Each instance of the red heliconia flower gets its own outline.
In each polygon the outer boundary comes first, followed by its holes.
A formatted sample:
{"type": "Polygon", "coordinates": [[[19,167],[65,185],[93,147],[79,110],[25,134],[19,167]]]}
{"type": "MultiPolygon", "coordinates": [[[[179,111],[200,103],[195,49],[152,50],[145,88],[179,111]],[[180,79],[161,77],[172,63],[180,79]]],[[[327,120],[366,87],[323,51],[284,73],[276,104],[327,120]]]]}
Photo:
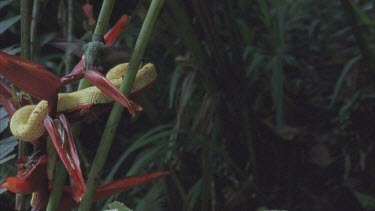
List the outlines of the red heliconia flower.
{"type": "MultiPolygon", "coordinates": [[[[52,141],[61,160],[68,172],[72,180],[73,192],[73,197],[77,202],[81,200],[85,190],[85,186],[80,167],[78,156],[75,147],[73,137],[71,133],[69,123],[63,114],[57,114],[57,107],[58,91],[62,86],[85,77],[96,86],[104,93],[114,99],[115,101],[128,108],[130,113],[134,116],[136,110],[140,110],[139,106],[129,100],[110,82],[100,73],[94,70],[86,69],[82,61],[75,68],[72,73],[60,79],[49,71],[44,66],[18,56],[10,55],[0,51],[0,74],[19,87],[29,93],[33,96],[40,99],[46,100],[48,104],[48,114],[44,121],[44,125],[52,141]]],[[[123,29],[127,24],[128,18],[124,15],[107,34],[105,38],[106,45],[109,46],[113,44],[123,29]]],[[[14,107],[9,99],[10,90],[4,84],[0,84],[0,100],[10,114],[14,113],[14,107]]]]}
{"type": "Polygon", "coordinates": [[[10,100],[12,97],[11,90],[8,84],[7,85],[4,81],[0,80],[0,102],[1,104],[9,115],[10,116],[11,116],[16,112],[17,108],[17,106],[10,100]]]}
{"type": "MultiPolygon", "coordinates": [[[[132,188],[154,180],[159,178],[170,174],[167,172],[156,172],[158,173],[153,173],[142,175],[128,177],[103,185],[97,187],[94,197],[94,201],[98,201],[108,197],[125,191],[132,188]]],[[[75,207],[79,205],[72,197],[71,192],[67,188],[60,203],[59,211],[70,210],[75,207]]]]}
{"type": "MultiPolygon", "coordinates": [[[[4,182],[0,184],[0,188],[5,188],[14,193],[23,194],[33,194],[31,202],[32,210],[45,210],[47,206],[49,191],[52,188],[49,184],[47,177],[47,155],[41,155],[39,158],[37,153],[32,154],[34,155],[28,157],[24,156],[17,161],[18,169],[17,177],[7,177],[4,182]]],[[[94,199],[96,201],[127,190],[131,188],[151,181],[169,174],[168,172],[158,172],[144,175],[134,176],[121,179],[105,185],[102,185],[97,187],[94,199]]],[[[69,210],[75,207],[79,204],[74,198],[74,194],[71,187],[66,186],[64,190],[59,209],[62,211],[69,210]]]]}
{"type": "Polygon", "coordinates": [[[48,199],[48,189],[47,166],[47,155],[42,155],[38,158],[38,153],[34,153],[33,155],[29,156],[23,156],[17,160],[16,164],[18,167],[18,172],[16,177],[10,177],[6,178],[4,182],[0,184],[0,188],[5,188],[14,193],[23,194],[29,194],[34,193],[38,195],[37,199],[32,200],[33,210],[45,210],[48,199]]]}

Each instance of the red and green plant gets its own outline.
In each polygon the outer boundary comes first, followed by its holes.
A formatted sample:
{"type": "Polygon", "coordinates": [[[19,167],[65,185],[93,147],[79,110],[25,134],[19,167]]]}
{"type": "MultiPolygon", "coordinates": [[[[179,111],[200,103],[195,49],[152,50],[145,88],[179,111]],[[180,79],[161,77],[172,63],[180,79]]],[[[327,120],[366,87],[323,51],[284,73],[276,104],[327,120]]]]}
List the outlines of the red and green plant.
{"type": "MultiPolygon", "coordinates": [[[[121,87],[120,91],[99,72],[95,70],[94,62],[98,59],[100,48],[111,47],[128,23],[128,16],[122,16],[115,26],[103,37],[103,22],[107,22],[111,9],[110,5],[115,1],[105,1],[102,10],[98,25],[91,42],[87,44],[85,54],[70,74],[59,79],[44,66],[21,57],[5,53],[0,51],[0,74],[12,83],[32,96],[42,100],[46,100],[48,105],[48,113],[44,125],[59,157],[69,174],[71,181],[71,186],[65,188],[60,192],[61,202],[57,204],[54,200],[47,206],[51,190],[54,185],[49,185],[47,174],[47,163],[48,155],[43,152],[46,147],[46,136],[31,141],[34,150],[30,156],[22,155],[16,163],[18,167],[17,177],[7,177],[0,187],[5,188],[17,194],[32,194],[31,207],[35,210],[55,210],[58,206],[60,210],[70,209],[80,203],[85,193],[88,199],[83,201],[88,208],[81,208],[85,210],[90,209],[92,201],[121,192],[130,188],[169,174],[164,172],[126,178],[97,187],[89,184],[90,191],[86,191],[86,185],[82,173],[79,159],[70,125],[64,113],[57,113],[58,93],[61,87],[79,80],[85,77],[102,92],[129,110],[130,114],[134,117],[136,111],[140,111],[141,107],[129,100],[123,93],[129,95],[139,64],[155,19],[154,15],[158,13],[163,1],[152,3],[149,18],[144,27],[146,29],[140,34],[139,48],[135,50],[121,87]]],[[[16,102],[20,102],[19,106],[31,104],[31,100],[27,98],[18,99],[15,91],[7,84],[1,81],[0,98],[2,104],[11,117],[17,109],[16,102]]],[[[101,160],[106,160],[106,155],[96,155],[101,160]]],[[[84,108],[78,108],[73,111],[78,112],[84,108]]],[[[109,147],[110,140],[104,145],[109,147]]],[[[94,168],[99,165],[94,163],[94,168]]]]}

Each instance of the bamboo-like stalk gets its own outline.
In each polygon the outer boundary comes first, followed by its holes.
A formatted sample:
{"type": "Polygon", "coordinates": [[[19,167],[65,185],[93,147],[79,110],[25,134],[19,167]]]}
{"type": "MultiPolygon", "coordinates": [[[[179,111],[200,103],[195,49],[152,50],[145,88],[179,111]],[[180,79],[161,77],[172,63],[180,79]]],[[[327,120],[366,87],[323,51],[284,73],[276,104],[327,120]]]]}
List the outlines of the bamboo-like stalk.
{"type": "MultiPolygon", "coordinates": [[[[68,3],[67,8],[68,6],[67,13],[68,24],[67,27],[67,40],[68,42],[72,42],[73,40],[73,31],[74,27],[73,22],[73,0],[68,0],[68,3]]],[[[65,71],[65,75],[68,75],[72,69],[72,65],[73,57],[71,50],[70,49],[66,52],[65,71]]],[[[73,91],[72,90],[72,85],[70,84],[69,83],[66,87],[66,91],[69,92],[73,91]]]]}
{"type": "MultiPolygon", "coordinates": [[[[98,40],[101,38],[103,38],[105,30],[108,25],[110,17],[111,16],[113,7],[115,3],[115,0],[105,0],[102,5],[101,9],[92,39],[92,41],[98,40]]],[[[82,79],[79,84],[78,90],[80,90],[88,87],[92,84],[86,79],[82,79]]]]}
{"type": "MultiPolygon", "coordinates": [[[[30,59],[30,34],[31,4],[32,2],[28,0],[21,0],[20,4],[21,22],[21,56],[27,59],[30,59]]],[[[24,195],[18,194],[16,196],[15,210],[25,210],[26,198],[24,195]]],[[[18,156],[20,157],[28,154],[28,150],[27,147],[26,142],[19,141],[18,152],[18,156]]]]}
{"type": "MultiPolygon", "coordinates": [[[[59,205],[62,194],[65,181],[67,174],[65,168],[59,160],[56,169],[56,174],[54,182],[53,189],[50,196],[47,208],[47,211],[53,211],[57,209],[59,205]]],[[[109,18],[112,12],[113,6],[116,0],[104,0],[99,16],[97,25],[96,26],[94,34],[104,34],[105,28],[109,21],[109,18]]],[[[73,23],[72,12],[73,8],[72,4],[72,0],[69,0],[68,4],[68,40],[70,35],[69,34],[73,34],[73,23]]],[[[78,90],[81,90],[90,86],[90,82],[86,79],[82,79],[79,84],[78,90]]],[[[74,137],[78,136],[80,132],[80,128],[77,124],[72,130],[74,137]]]]}
{"type": "MultiPolygon", "coordinates": [[[[120,104],[115,103],[110,114],[99,145],[98,150],[96,155],[88,178],[87,187],[84,197],[78,210],[81,211],[87,211],[91,209],[94,194],[95,194],[97,182],[99,181],[103,168],[108,156],[109,151],[115,136],[118,124],[121,118],[121,114],[124,108],[120,104]]],[[[147,44],[156,21],[158,14],[164,3],[164,0],[153,0],[151,4],[141,29],[140,34],[136,42],[133,55],[130,60],[128,68],[124,76],[120,89],[121,92],[128,96],[132,88],[134,80],[147,44]]]]}
{"type": "Polygon", "coordinates": [[[115,3],[115,0],[105,0],[103,3],[98,19],[97,25],[96,25],[93,37],[93,41],[96,37],[100,36],[103,37],[107,27],[108,27],[110,17],[111,17],[113,7],[115,3]]]}
{"type": "Polygon", "coordinates": [[[57,210],[58,206],[59,206],[62,195],[65,182],[67,176],[67,172],[64,166],[60,160],[59,159],[56,166],[55,177],[53,183],[53,187],[51,192],[50,195],[46,210],[47,211],[52,211],[57,210]]]}

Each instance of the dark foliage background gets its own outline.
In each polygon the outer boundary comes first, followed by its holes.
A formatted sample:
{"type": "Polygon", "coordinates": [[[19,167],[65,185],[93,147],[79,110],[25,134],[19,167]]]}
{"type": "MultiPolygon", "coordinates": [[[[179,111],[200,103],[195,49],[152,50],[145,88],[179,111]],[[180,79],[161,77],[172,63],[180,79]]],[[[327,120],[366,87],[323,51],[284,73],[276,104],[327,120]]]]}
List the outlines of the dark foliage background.
{"type": "MultiPolygon", "coordinates": [[[[259,210],[276,209],[309,211],[332,210],[375,210],[375,152],[374,148],[375,102],[374,36],[375,22],[374,0],[280,0],[276,1],[258,0],[184,0],[166,0],[144,59],[155,64],[159,73],[157,86],[134,99],[145,108],[135,121],[125,113],[105,170],[103,182],[109,182],[116,178],[158,170],[168,170],[172,172],[170,176],[146,186],[132,190],[97,204],[98,209],[115,200],[122,202],[134,210],[259,210]]],[[[57,75],[64,75],[64,53],[47,44],[53,39],[64,38],[66,31],[65,1],[42,0],[40,9],[34,60],[46,66],[57,75]]],[[[133,48],[150,1],[117,1],[111,19],[113,25],[122,14],[131,14],[132,20],[116,45],[133,48]]],[[[15,53],[19,53],[20,27],[16,19],[9,24],[9,19],[19,15],[19,1],[9,1],[8,5],[0,8],[0,30],[6,27],[0,34],[0,49],[15,53]]],[[[96,151],[100,136],[106,121],[106,116],[102,116],[90,123],[84,123],[79,140],[79,151],[86,175],[96,151]]],[[[6,127],[9,120],[0,107],[0,150],[1,178],[15,173],[14,158],[17,144],[6,127]]],[[[93,28],[82,23],[87,20],[81,8],[86,1],[74,1],[74,36],[87,42],[91,37],[93,28]]],[[[5,191],[0,197],[2,211],[13,206],[14,195],[5,191]]],[[[102,1],[91,1],[97,18],[102,1]]]]}

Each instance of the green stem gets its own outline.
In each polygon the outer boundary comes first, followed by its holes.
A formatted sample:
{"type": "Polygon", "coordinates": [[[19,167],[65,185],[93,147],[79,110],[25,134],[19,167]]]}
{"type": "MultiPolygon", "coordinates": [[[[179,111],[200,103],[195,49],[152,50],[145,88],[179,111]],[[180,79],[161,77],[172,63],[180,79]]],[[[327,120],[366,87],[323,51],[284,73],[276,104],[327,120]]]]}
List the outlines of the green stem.
{"type": "Polygon", "coordinates": [[[110,16],[111,16],[113,7],[115,3],[115,0],[105,0],[103,3],[98,19],[98,20],[94,33],[93,37],[98,36],[99,36],[103,37],[109,22],[110,16]]]}
{"type": "MultiPolygon", "coordinates": [[[[121,118],[121,114],[124,108],[120,104],[115,103],[110,114],[105,128],[93,164],[88,178],[87,187],[84,197],[78,210],[81,211],[87,211],[91,208],[96,188],[97,183],[100,177],[109,152],[117,130],[117,126],[121,118]]],[[[143,56],[146,46],[151,35],[152,30],[159,12],[163,5],[164,0],[153,0],[151,3],[150,8],[147,14],[139,36],[135,45],[134,52],[130,60],[128,68],[124,76],[120,90],[124,95],[129,95],[133,85],[134,80],[143,56]]]]}
{"type": "MultiPolygon", "coordinates": [[[[56,165],[56,169],[55,176],[53,183],[53,188],[50,195],[46,211],[53,211],[58,209],[62,195],[67,175],[67,172],[64,166],[60,160],[58,160],[56,165]]],[[[73,37],[73,4],[72,0],[68,0],[68,23],[67,38],[68,42],[71,42],[73,37]]],[[[72,59],[71,52],[67,51],[66,67],[66,71],[67,71],[71,70],[71,63],[72,59]]],[[[71,92],[71,86],[68,86],[67,90],[71,92]]]]}
{"type": "MultiPolygon", "coordinates": [[[[62,161],[58,161],[56,168],[56,176],[54,181],[53,190],[52,190],[47,209],[47,211],[53,211],[57,209],[60,203],[61,198],[65,181],[67,176],[67,172],[61,162],[62,161]]],[[[108,24],[109,18],[112,12],[113,5],[115,1],[113,0],[105,0],[102,6],[98,22],[96,26],[95,33],[102,34],[104,33],[105,27],[108,24]]],[[[68,14],[68,40],[72,39],[73,27],[73,15],[68,14]]],[[[90,86],[91,85],[89,81],[85,79],[82,79],[79,84],[78,90],[81,90],[90,86]]],[[[80,128],[78,124],[77,126],[73,127],[72,130],[74,137],[78,137],[80,132],[80,128]]],[[[72,13],[72,0],[69,0],[68,5],[68,13],[72,13]]]]}
{"type": "MultiPolygon", "coordinates": [[[[101,41],[101,40],[103,37],[109,22],[109,19],[112,13],[113,5],[114,7],[115,0],[105,0],[102,5],[101,9],[95,29],[94,33],[92,37],[92,41],[101,41]]],[[[78,90],[80,90],[88,87],[92,85],[91,84],[87,79],[82,79],[79,84],[78,90]]]]}
{"type": "MultiPolygon", "coordinates": [[[[31,5],[31,1],[27,0],[21,0],[20,4],[21,22],[21,56],[27,59],[30,59],[30,33],[31,5]]],[[[23,195],[17,194],[16,196],[16,200],[15,209],[18,210],[24,210],[25,208],[26,197],[23,195]]],[[[19,142],[18,151],[18,156],[27,155],[28,153],[26,142],[19,142]]]]}
{"type": "Polygon", "coordinates": [[[53,182],[53,186],[49,199],[46,211],[52,211],[57,210],[57,209],[59,206],[65,182],[67,176],[67,172],[64,166],[60,160],[59,159],[56,165],[55,177],[53,182]]]}
{"type": "MultiPolygon", "coordinates": [[[[73,31],[74,27],[73,20],[74,15],[73,12],[73,0],[68,0],[68,4],[67,15],[68,19],[67,28],[67,40],[68,42],[72,42],[73,40],[73,31]]],[[[71,50],[68,50],[66,53],[65,70],[65,74],[68,75],[72,69],[72,65],[73,57],[71,50]]],[[[69,92],[73,91],[71,90],[73,89],[71,84],[68,84],[66,87],[66,91],[69,92]]]]}

